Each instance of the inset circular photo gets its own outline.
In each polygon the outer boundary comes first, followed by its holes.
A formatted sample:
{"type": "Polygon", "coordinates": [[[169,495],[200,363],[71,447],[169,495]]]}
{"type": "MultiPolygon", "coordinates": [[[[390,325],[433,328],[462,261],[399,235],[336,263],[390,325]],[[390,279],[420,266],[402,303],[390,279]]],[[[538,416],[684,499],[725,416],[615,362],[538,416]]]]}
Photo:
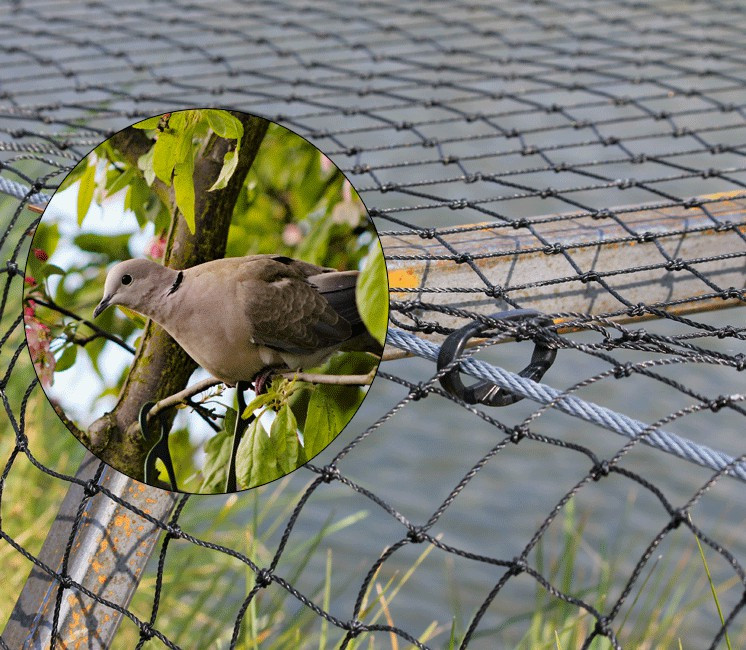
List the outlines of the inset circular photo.
{"type": "Polygon", "coordinates": [[[192,493],[226,493],[258,486],[288,474],[323,450],[349,422],[365,397],[380,363],[388,317],[388,289],[386,269],[377,233],[359,196],[337,167],[309,142],[282,126],[245,113],[215,109],[179,110],[150,118],[122,130],[95,148],[75,167],[52,198],[34,232],[25,272],[24,317],[28,348],[41,385],[68,429],[94,454],[128,476],[162,488],[192,493]]]}

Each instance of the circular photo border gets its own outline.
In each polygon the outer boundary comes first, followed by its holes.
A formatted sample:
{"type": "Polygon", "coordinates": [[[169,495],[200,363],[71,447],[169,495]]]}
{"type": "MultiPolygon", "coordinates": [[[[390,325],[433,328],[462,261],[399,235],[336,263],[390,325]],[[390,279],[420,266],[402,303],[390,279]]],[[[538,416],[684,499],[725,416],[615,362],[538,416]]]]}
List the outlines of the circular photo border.
{"type": "Polygon", "coordinates": [[[45,394],[66,426],[92,453],[129,477],[170,490],[199,494],[232,492],[259,486],[288,474],[323,450],[347,425],[366,396],[380,363],[388,320],[388,283],[385,262],[377,232],[360,197],[340,170],[312,144],[286,127],[247,113],[211,108],[178,110],[147,118],[118,132],[91,151],[62,182],[35,229],[25,269],[24,320],[29,353],[45,394]]]}

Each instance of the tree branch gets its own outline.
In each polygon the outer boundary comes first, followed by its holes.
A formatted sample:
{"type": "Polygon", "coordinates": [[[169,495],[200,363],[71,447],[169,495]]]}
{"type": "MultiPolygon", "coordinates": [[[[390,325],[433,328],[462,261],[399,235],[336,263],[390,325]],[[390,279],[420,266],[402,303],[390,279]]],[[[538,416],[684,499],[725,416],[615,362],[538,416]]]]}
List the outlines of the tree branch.
{"type": "Polygon", "coordinates": [[[67,309],[58,305],[50,299],[46,300],[35,298],[31,298],[35,303],[74,319],[83,324],[95,332],[97,336],[103,337],[115,343],[127,351],[133,354],[135,353],[135,349],[121,339],[67,309]]]}
{"type": "Polygon", "coordinates": [[[183,403],[187,403],[190,398],[212,387],[224,383],[219,380],[211,377],[203,380],[159,401],[152,407],[147,416],[149,421],[159,413],[169,408],[183,403]]]}
{"type": "MultiPolygon", "coordinates": [[[[88,429],[92,451],[103,460],[128,476],[142,480],[145,456],[156,439],[143,440],[139,430],[138,417],[143,404],[149,401],[158,401],[183,390],[197,365],[161,327],[150,320],[144,331],[130,372],[127,377],[114,410],[95,421],[88,429]]],[[[214,135],[209,137],[195,157],[194,176],[196,234],[190,232],[183,218],[177,214],[171,189],[167,192],[155,190],[174,215],[167,238],[165,264],[172,268],[183,269],[224,256],[233,211],[247,175],[267,128],[266,120],[236,113],[245,127],[237,167],[226,187],[217,191],[207,192],[218,178],[226,154],[233,148],[234,142],[214,135]]],[[[153,143],[132,132],[136,129],[127,129],[128,137],[113,138],[119,152],[136,161],[145,145],[145,152],[153,143]]]]}
{"type": "Polygon", "coordinates": [[[329,375],[320,373],[288,372],[278,373],[278,376],[289,379],[295,379],[311,383],[333,385],[371,385],[377,371],[373,370],[367,374],[347,375],[329,375]]]}

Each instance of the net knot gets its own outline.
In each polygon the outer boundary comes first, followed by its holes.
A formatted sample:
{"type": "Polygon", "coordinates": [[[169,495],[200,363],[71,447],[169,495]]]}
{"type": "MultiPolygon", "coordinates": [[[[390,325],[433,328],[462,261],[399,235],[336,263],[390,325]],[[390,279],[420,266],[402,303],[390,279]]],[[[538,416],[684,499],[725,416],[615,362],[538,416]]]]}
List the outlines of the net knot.
{"type": "Polygon", "coordinates": [[[580,281],[584,284],[593,281],[597,281],[601,278],[597,271],[587,271],[579,276],[580,281]]]}
{"type": "Polygon", "coordinates": [[[526,424],[522,423],[522,424],[517,425],[510,430],[510,434],[509,438],[511,443],[518,444],[521,440],[527,436],[528,432],[528,428],[526,424]]]}
{"type": "Polygon", "coordinates": [[[619,140],[617,137],[611,136],[609,137],[603,138],[601,141],[602,145],[607,146],[609,146],[618,144],[619,140]]]}
{"type": "Polygon", "coordinates": [[[182,530],[178,524],[172,523],[174,524],[170,523],[166,525],[166,531],[169,537],[177,539],[181,538],[184,534],[182,530]]]}
{"type": "Polygon", "coordinates": [[[444,165],[452,164],[453,163],[458,162],[459,158],[458,156],[450,155],[446,155],[441,158],[441,163],[444,165]]]}
{"type": "Polygon", "coordinates": [[[341,475],[335,464],[330,464],[323,467],[321,473],[321,477],[324,483],[330,483],[334,480],[339,479],[341,475]]]}
{"type": "Polygon", "coordinates": [[[625,364],[617,365],[614,369],[614,377],[618,379],[628,377],[632,374],[633,370],[633,364],[630,362],[623,363],[625,364]]]}
{"type": "Polygon", "coordinates": [[[524,156],[532,155],[537,153],[538,149],[534,146],[530,145],[525,147],[521,150],[521,155],[524,156]]]}
{"type": "Polygon", "coordinates": [[[641,164],[647,162],[648,159],[646,154],[638,154],[633,156],[629,161],[633,164],[641,164]]]}
{"type": "Polygon", "coordinates": [[[479,171],[475,173],[464,176],[464,182],[469,183],[473,183],[482,180],[483,176],[479,171]]]}
{"type": "Polygon", "coordinates": [[[6,262],[6,270],[9,276],[12,277],[20,273],[19,265],[14,261],[10,260],[6,262]]]}
{"type": "Polygon", "coordinates": [[[648,231],[642,232],[644,233],[637,234],[636,239],[638,243],[644,243],[654,241],[656,237],[655,233],[648,231]]]}
{"type": "Polygon", "coordinates": [[[448,203],[448,207],[453,210],[463,209],[469,206],[469,201],[464,198],[452,201],[448,203]]]}
{"type": "Polygon", "coordinates": [[[608,460],[604,460],[599,463],[596,463],[593,467],[591,471],[591,476],[593,480],[597,482],[603,477],[605,477],[609,475],[611,467],[608,460]]]}
{"type": "Polygon", "coordinates": [[[26,452],[28,448],[28,439],[25,434],[17,435],[16,446],[17,450],[22,453],[26,452]]]}
{"type": "Polygon", "coordinates": [[[735,367],[739,371],[746,370],[746,356],[744,353],[740,353],[733,356],[736,363],[735,367]]]}
{"type": "Polygon", "coordinates": [[[676,259],[670,260],[666,263],[665,268],[670,271],[678,271],[682,270],[687,266],[682,258],[674,258],[676,259]]]}
{"type": "Polygon", "coordinates": [[[140,638],[147,641],[151,639],[155,636],[154,630],[150,623],[144,621],[139,624],[140,630],[140,638]]]}
{"type": "Polygon", "coordinates": [[[263,568],[256,573],[255,580],[256,585],[260,588],[265,588],[272,583],[272,574],[270,570],[266,568],[263,568]]]}
{"type": "Polygon", "coordinates": [[[681,508],[674,510],[671,514],[671,528],[675,529],[679,528],[682,523],[686,520],[687,514],[686,509],[681,508]]]}
{"type": "Polygon", "coordinates": [[[602,636],[607,637],[607,638],[611,636],[611,630],[609,626],[609,622],[607,617],[603,616],[596,620],[596,623],[594,629],[595,633],[602,636]]]}
{"type": "Polygon", "coordinates": [[[558,242],[543,247],[543,251],[545,254],[552,255],[561,253],[564,250],[562,244],[558,242]]]}
{"type": "Polygon", "coordinates": [[[353,174],[357,175],[369,172],[370,170],[370,165],[366,164],[355,164],[351,170],[353,174]]]}
{"type": "Polygon", "coordinates": [[[71,576],[66,574],[58,576],[60,584],[63,589],[70,589],[73,585],[73,581],[71,576]]]}
{"type": "Polygon", "coordinates": [[[713,229],[717,232],[724,232],[730,230],[735,230],[736,228],[735,224],[731,220],[727,220],[720,223],[713,229]]]}
{"type": "Polygon", "coordinates": [[[516,229],[528,227],[529,223],[529,221],[525,218],[519,218],[521,219],[513,220],[509,224],[514,228],[512,229],[516,229]]]}
{"type": "Polygon", "coordinates": [[[520,557],[514,557],[511,563],[509,572],[511,576],[516,576],[521,574],[525,572],[528,567],[526,560],[520,557]]]}
{"type": "Polygon", "coordinates": [[[638,317],[643,316],[646,312],[646,307],[644,303],[639,303],[627,309],[627,314],[632,317],[638,317]]]}
{"type": "Polygon", "coordinates": [[[90,479],[84,483],[83,488],[85,496],[89,498],[95,496],[100,490],[100,486],[92,479],[90,479]]]}
{"type": "Polygon", "coordinates": [[[436,233],[436,229],[434,228],[427,228],[429,229],[424,229],[420,231],[418,231],[418,235],[423,239],[432,239],[435,237],[436,233]]]}
{"type": "Polygon", "coordinates": [[[621,341],[637,342],[642,341],[647,338],[648,334],[646,330],[642,328],[635,330],[630,330],[624,331],[621,337],[621,341]]]}
{"type": "Polygon", "coordinates": [[[411,526],[408,531],[407,535],[407,539],[413,543],[417,544],[423,542],[426,538],[425,529],[420,526],[411,526]]]}
{"type": "Polygon", "coordinates": [[[721,395],[708,402],[708,406],[712,412],[716,412],[720,411],[723,407],[731,405],[733,400],[732,401],[732,396],[721,395]]]}
{"type": "Polygon", "coordinates": [[[461,253],[453,259],[456,264],[462,264],[473,260],[473,258],[471,254],[467,253],[461,253]]]}
{"type": "Polygon", "coordinates": [[[497,285],[493,285],[484,290],[485,295],[496,299],[503,298],[505,294],[505,291],[503,287],[497,285]]]}
{"type": "Polygon", "coordinates": [[[701,201],[695,198],[691,198],[685,201],[684,201],[682,205],[686,208],[690,208],[701,207],[702,203],[701,201]]]}
{"type": "Polygon", "coordinates": [[[411,401],[418,401],[426,397],[429,393],[426,387],[425,388],[421,382],[411,389],[410,393],[410,397],[411,401]]]}
{"type": "Polygon", "coordinates": [[[720,296],[723,300],[728,299],[743,299],[743,291],[737,289],[732,286],[720,292],[720,296]]]}
{"type": "Polygon", "coordinates": [[[721,328],[717,331],[716,335],[718,339],[723,339],[734,335],[738,332],[733,326],[729,325],[721,328]]]}
{"type": "Polygon", "coordinates": [[[706,179],[719,174],[718,170],[714,168],[709,168],[705,170],[703,170],[700,174],[702,178],[706,179]]]}
{"type": "Polygon", "coordinates": [[[354,638],[360,635],[364,630],[365,632],[365,627],[363,623],[357,619],[353,619],[347,623],[347,627],[349,634],[350,638],[354,638]]]}
{"type": "Polygon", "coordinates": [[[539,196],[543,199],[549,198],[558,196],[557,195],[557,190],[553,188],[549,187],[551,188],[546,188],[540,191],[539,196]]]}
{"type": "Polygon", "coordinates": [[[614,215],[612,211],[607,209],[602,209],[594,211],[590,214],[591,218],[595,219],[599,219],[612,218],[614,215]]]}

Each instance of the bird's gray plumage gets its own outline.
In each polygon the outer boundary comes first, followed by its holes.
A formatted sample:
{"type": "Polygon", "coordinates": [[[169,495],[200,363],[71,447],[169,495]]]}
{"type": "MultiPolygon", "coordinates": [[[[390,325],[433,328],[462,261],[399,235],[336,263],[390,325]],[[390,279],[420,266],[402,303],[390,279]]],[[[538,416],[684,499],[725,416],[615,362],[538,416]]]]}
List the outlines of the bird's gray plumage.
{"type": "Polygon", "coordinates": [[[102,301],[94,312],[94,317],[110,305],[122,305],[151,318],[163,327],[196,362],[218,379],[232,385],[240,381],[251,381],[260,372],[270,367],[306,368],[318,365],[341,347],[373,351],[377,346],[361,321],[355,302],[356,271],[339,271],[276,255],[255,255],[246,257],[219,259],[179,271],[145,259],[128,260],[115,265],[107,274],[102,301]]]}

